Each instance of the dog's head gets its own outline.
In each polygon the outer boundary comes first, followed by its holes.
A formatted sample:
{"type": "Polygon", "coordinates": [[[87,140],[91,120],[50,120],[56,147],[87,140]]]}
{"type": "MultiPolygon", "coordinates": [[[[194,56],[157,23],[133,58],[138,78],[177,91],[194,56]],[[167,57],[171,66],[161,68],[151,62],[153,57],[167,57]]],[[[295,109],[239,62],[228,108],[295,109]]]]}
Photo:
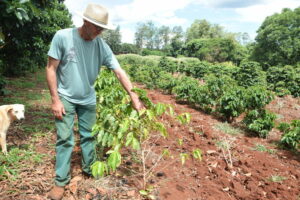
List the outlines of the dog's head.
{"type": "Polygon", "coordinates": [[[25,106],[22,104],[11,104],[13,105],[9,105],[7,109],[8,114],[15,119],[19,120],[24,119],[25,119],[24,113],[25,111],[25,106]]]}

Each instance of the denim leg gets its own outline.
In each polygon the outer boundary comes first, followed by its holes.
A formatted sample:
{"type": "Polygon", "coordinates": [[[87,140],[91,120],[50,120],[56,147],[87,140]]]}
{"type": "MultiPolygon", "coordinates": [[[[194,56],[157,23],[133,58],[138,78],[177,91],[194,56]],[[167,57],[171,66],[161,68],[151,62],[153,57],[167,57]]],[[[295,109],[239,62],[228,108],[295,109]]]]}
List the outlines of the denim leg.
{"type": "Polygon", "coordinates": [[[75,109],[75,105],[69,102],[62,98],[61,99],[61,100],[64,106],[66,114],[64,115],[62,120],[56,119],[55,121],[57,129],[56,155],[56,161],[55,172],[56,170],[55,184],[58,186],[64,186],[69,183],[70,179],[71,179],[70,174],[70,167],[71,157],[74,145],[73,129],[74,123],[75,109]]]}
{"type": "Polygon", "coordinates": [[[80,144],[82,152],[82,169],[85,173],[90,174],[91,174],[91,166],[95,160],[95,141],[93,136],[92,135],[92,129],[94,125],[96,122],[96,105],[79,105],[77,108],[78,122],[80,137],[80,144]]]}

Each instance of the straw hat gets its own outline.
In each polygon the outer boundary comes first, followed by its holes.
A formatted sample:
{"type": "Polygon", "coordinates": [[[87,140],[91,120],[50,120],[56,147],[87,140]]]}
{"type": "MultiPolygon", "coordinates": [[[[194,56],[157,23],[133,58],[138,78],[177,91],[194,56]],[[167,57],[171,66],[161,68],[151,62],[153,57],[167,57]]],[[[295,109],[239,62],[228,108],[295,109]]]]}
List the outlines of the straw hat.
{"type": "Polygon", "coordinates": [[[88,4],[88,5],[85,10],[84,13],[78,12],[74,12],[84,19],[96,25],[97,26],[103,27],[103,28],[112,30],[115,28],[108,20],[108,10],[100,5],[96,4],[88,4]]]}

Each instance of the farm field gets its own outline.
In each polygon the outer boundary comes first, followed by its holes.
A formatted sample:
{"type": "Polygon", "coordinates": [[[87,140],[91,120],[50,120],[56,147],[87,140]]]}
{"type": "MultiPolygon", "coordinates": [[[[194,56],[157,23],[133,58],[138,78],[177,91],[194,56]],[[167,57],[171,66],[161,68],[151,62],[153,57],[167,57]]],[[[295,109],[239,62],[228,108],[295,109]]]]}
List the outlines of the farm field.
{"type": "MultiPolygon", "coordinates": [[[[46,82],[55,90],[55,80],[59,81],[57,90],[72,91],[64,94],[77,102],[91,102],[90,87],[94,86],[96,99],[96,120],[91,134],[94,138],[96,154],[89,176],[82,172],[82,152],[77,117],[74,122],[75,143],[71,164],[71,182],[66,184],[64,200],[235,200],[300,200],[300,13],[299,0],[279,1],[238,1],[227,0],[205,1],[167,1],[161,2],[136,0],[103,2],[97,1],[92,4],[87,1],[53,0],[13,0],[0,2],[1,23],[0,30],[0,105],[15,104],[25,104],[25,120],[12,122],[7,135],[8,155],[4,146],[0,148],[0,200],[45,200],[54,185],[56,154],[56,129],[51,105],[62,109],[55,95],[50,96],[46,82]],[[94,19],[87,9],[99,8],[105,21],[94,19]],[[130,80],[118,68],[118,63],[125,70],[130,80]],[[83,25],[78,24],[77,13],[82,18],[83,25]],[[58,69],[56,80],[52,70],[58,69]],[[78,12],[86,7],[83,16],[78,12]],[[98,69],[101,75],[94,79],[98,69]],[[47,69],[48,82],[46,77],[45,64],[47,69]]],[[[80,120],[80,130],[86,129],[85,120],[80,120]]],[[[2,146],[5,136],[0,128],[2,146]]],[[[0,115],[0,126],[4,121],[0,115]]]]}
{"type": "MultiPolygon", "coordinates": [[[[262,199],[270,200],[277,199],[296,200],[300,199],[300,157],[299,152],[293,152],[282,149],[277,145],[281,133],[273,128],[266,139],[255,137],[233,123],[230,125],[189,105],[182,101],[176,101],[173,95],[166,95],[157,90],[147,90],[149,98],[155,103],[159,102],[173,105],[175,112],[179,114],[187,112],[191,114],[191,122],[187,125],[182,125],[168,116],[163,116],[159,119],[166,125],[169,135],[166,139],[154,134],[149,140],[151,154],[146,164],[146,168],[154,167],[147,181],[149,195],[140,196],[139,191],[142,187],[143,180],[141,175],[142,167],[140,160],[130,149],[123,150],[124,159],[117,172],[97,180],[82,175],[80,165],[80,149],[78,144],[74,149],[72,164],[72,179],[67,189],[64,199],[143,199],[151,198],[165,200],[202,199],[208,200],[223,199],[243,199],[247,200],[262,199]],[[195,149],[201,149],[201,161],[192,157],[187,157],[183,166],[178,155],[195,149]],[[157,160],[162,150],[167,147],[173,156],[157,160]]],[[[17,79],[8,79],[7,89],[12,92],[0,100],[0,104],[20,103],[26,102],[25,122],[13,124],[9,130],[8,137],[9,156],[0,155],[1,170],[0,177],[0,199],[6,200],[25,199],[46,199],[46,195],[53,185],[55,154],[55,129],[52,115],[49,108],[50,100],[44,77],[44,70],[30,76],[17,79]]],[[[282,121],[288,122],[300,117],[300,103],[298,99],[289,96],[282,98],[276,97],[266,108],[278,115],[277,122],[282,121]]]]}

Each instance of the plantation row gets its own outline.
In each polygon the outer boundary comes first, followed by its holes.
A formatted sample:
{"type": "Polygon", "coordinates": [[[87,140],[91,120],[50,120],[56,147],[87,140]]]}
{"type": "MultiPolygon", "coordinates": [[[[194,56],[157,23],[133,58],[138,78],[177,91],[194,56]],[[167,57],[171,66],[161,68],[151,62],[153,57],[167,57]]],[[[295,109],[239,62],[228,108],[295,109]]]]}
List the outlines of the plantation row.
{"type": "MultiPolygon", "coordinates": [[[[265,106],[271,102],[274,97],[274,93],[267,89],[279,84],[278,80],[284,75],[281,71],[271,70],[267,72],[262,71],[258,63],[254,62],[244,62],[238,67],[227,63],[223,63],[214,65],[206,62],[202,62],[197,59],[189,58],[170,59],[165,57],[150,56],[146,57],[135,55],[121,55],[117,57],[121,63],[126,69],[133,81],[143,83],[149,88],[158,88],[169,94],[174,94],[178,100],[184,101],[212,114],[223,118],[229,122],[233,121],[242,114],[245,113],[243,123],[248,130],[261,137],[266,137],[271,129],[275,126],[274,120],[276,119],[276,115],[265,110],[265,106]],[[275,82],[267,84],[268,80],[275,80],[275,82]]],[[[299,148],[300,134],[300,129],[299,122],[296,121],[291,124],[280,124],[280,130],[287,132],[283,136],[281,142],[288,147],[296,149],[299,148]]],[[[282,88],[286,91],[292,92],[296,97],[299,93],[299,84],[296,82],[300,80],[299,74],[294,72],[299,69],[295,69],[285,73],[292,77],[290,80],[286,79],[280,79],[291,88],[282,88]]],[[[282,69],[289,69],[288,65],[282,69]]]]}

